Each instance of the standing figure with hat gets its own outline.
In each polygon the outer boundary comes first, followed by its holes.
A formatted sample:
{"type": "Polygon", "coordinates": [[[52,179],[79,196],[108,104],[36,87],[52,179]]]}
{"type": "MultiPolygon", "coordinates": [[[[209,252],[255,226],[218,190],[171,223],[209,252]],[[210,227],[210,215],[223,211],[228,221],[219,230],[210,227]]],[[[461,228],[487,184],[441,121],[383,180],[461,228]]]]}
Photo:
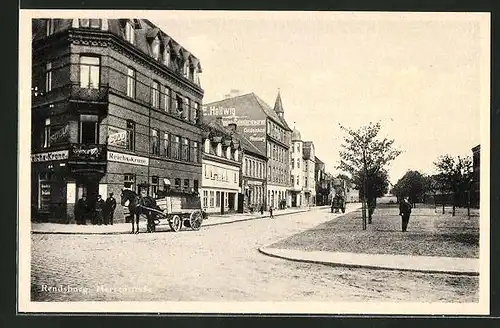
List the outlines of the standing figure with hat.
{"type": "Polygon", "coordinates": [[[96,222],[98,225],[102,225],[103,221],[103,215],[104,205],[105,205],[101,195],[98,195],[97,200],[95,206],[95,218],[96,222]]]}
{"type": "Polygon", "coordinates": [[[88,202],[85,194],[84,193],[80,199],[79,198],[75,206],[75,218],[78,225],[85,225],[88,214],[89,209],[88,206],[88,202]]]}
{"type": "Polygon", "coordinates": [[[117,204],[115,198],[113,197],[114,193],[109,193],[109,197],[106,199],[104,209],[104,224],[106,225],[108,224],[113,225],[114,216],[114,212],[117,204]]]}

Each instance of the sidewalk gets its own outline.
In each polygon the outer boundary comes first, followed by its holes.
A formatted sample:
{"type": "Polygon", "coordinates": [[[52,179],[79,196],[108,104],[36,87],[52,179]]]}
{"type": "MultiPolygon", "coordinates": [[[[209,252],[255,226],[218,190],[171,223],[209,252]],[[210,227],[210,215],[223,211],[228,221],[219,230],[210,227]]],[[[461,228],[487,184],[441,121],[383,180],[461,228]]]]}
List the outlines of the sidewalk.
{"type": "Polygon", "coordinates": [[[355,267],[360,267],[372,269],[383,269],[409,271],[432,273],[441,273],[459,275],[465,275],[478,276],[480,265],[479,259],[429,256],[394,255],[384,254],[367,254],[319,251],[305,251],[262,247],[258,250],[264,254],[270,256],[294,261],[338,266],[355,267]]]}
{"type": "MultiPolygon", "coordinates": [[[[41,234],[123,234],[129,234],[131,231],[131,223],[119,223],[112,225],[82,225],[70,224],[48,223],[39,223],[31,222],[31,232],[41,234]]],[[[259,211],[252,214],[248,213],[240,213],[225,215],[208,215],[208,219],[204,220],[201,227],[213,226],[257,219],[269,218],[269,212],[265,212],[262,216],[259,211]]],[[[311,210],[317,210],[327,208],[325,207],[312,207],[308,208],[275,210],[274,215],[275,217],[292,214],[304,212],[311,210]]],[[[162,231],[168,231],[170,228],[166,220],[161,220],[159,225],[157,226],[157,230],[162,231]]],[[[146,220],[141,217],[140,222],[140,232],[146,232],[146,220]]],[[[183,227],[183,229],[190,229],[183,227]]]]}

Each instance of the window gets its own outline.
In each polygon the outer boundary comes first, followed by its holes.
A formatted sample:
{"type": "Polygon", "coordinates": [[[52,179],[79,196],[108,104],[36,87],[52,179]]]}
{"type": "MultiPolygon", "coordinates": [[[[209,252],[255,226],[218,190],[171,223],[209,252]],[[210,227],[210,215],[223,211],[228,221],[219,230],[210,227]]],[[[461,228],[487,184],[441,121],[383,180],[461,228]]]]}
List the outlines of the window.
{"type": "Polygon", "coordinates": [[[189,66],[189,62],[190,61],[186,60],[183,65],[183,69],[182,73],[184,77],[188,78],[189,66]]]}
{"type": "Polygon", "coordinates": [[[185,97],[184,100],[184,116],[183,118],[187,120],[189,120],[190,112],[190,99],[187,97],[185,97]]]}
{"type": "Polygon", "coordinates": [[[300,145],[301,144],[297,143],[297,152],[301,153],[300,152],[300,145]]]}
{"type": "Polygon", "coordinates": [[[181,160],[185,161],[189,161],[189,139],[185,138],[182,138],[181,153],[181,160]]]}
{"type": "Polygon", "coordinates": [[[170,145],[169,134],[165,132],[163,135],[163,149],[162,151],[164,156],[166,157],[170,157],[170,145]]]}
{"type": "Polygon", "coordinates": [[[124,188],[134,191],[135,191],[135,175],[132,173],[127,173],[125,174],[124,175],[124,188]]]}
{"type": "Polygon", "coordinates": [[[129,67],[127,69],[127,96],[133,98],[135,98],[136,77],[136,73],[134,69],[129,67]]]}
{"type": "Polygon", "coordinates": [[[272,180],[271,179],[271,166],[268,166],[268,173],[267,171],[268,177],[268,181],[272,180]]]}
{"type": "Polygon", "coordinates": [[[216,207],[220,207],[221,206],[220,201],[220,192],[218,191],[216,191],[215,201],[216,203],[215,205],[216,207]]]}
{"type": "Polygon", "coordinates": [[[208,206],[208,191],[203,191],[203,204],[204,208],[207,208],[208,206]]]}
{"type": "Polygon", "coordinates": [[[159,150],[160,146],[159,141],[159,131],[156,129],[151,129],[150,140],[150,153],[154,155],[159,155],[159,150]]]}
{"type": "Polygon", "coordinates": [[[199,186],[198,180],[193,180],[193,188],[195,192],[198,192],[199,186]]]}
{"type": "Polygon", "coordinates": [[[100,58],[96,57],[82,56],[80,59],[80,86],[83,88],[98,88],[100,83],[100,58]]]}
{"type": "Polygon", "coordinates": [[[236,172],[232,173],[234,174],[234,183],[235,183],[239,182],[237,180],[237,173],[236,172]]]}
{"type": "Polygon", "coordinates": [[[159,84],[157,81],[153,81],[152,83],[151,100],[152,107],[158,108],[159,106],[159,84]]]}
{"type": "Polygon", "coordinates": [[[210,207],[214,207],[214,191],[210,191],[210,207]]]}
{"type": "Polygon", "coordinates": [[[164,95],[164,110],[168,112],[171,108],[171,93],[169,88],[165,86],[164,95]]]}
{"type": "Polygon", "coordinates": [[[190,184],[189,179],[184,179],[184,184],[183,186],[185,190],[188,190],[190,186],[190,184]]]}
{"type": "Polygon", "coordinates": [[[297,174],[296,179],[296,184],[299,185],[300,179],[299,181],[299,177],[297,174]]]}
{"type": "Polygon", "coordinates": [[[135,31],[133,26],[131,22],[126,22],[125,29],[125,37],[127,41],[133,44],[134,44],[135,40],[135,31]]]}
{"type": "Polygon", "coordinates": [[[194,108],[192,120],[195,124],[198,120],[199,116],[199,104],[200,103],[196,102],[194,104],[194,108]]]}
{"type": "Polygon", "coordinates": [[[248,159],[245,159],[245,167],[244,174],[247,175],[248,175],[248,171],[249,173],[248,168],[248,159]]]}
{"type": "Polygon", "coordinates": [[[42,147],[45,148],[51,147],[50,146],[50,118],[46,118],[43,132],[43,143],[42,147]]]}
{"type": "Polygon", "coordinates": [[[294,183],[294,177],[292,174],[290,177],[291,184],[293,185],[294,183]]]}
{"type": "Polygon", "coordinates": [[[174,183],[175,188],[179,189],[181,186],[181,179],[179,178],[175,178],[174,183]]]}
{"type": "Polygon", "coordinates": [[[153,41],[151,47],[153,57],[155,60],[159,60],[160,50],[160,42],[157,35],[153,41]]]}
{"type": "Polygon", "coordinates": [[[171,149],[172,158],[178,160],[180,155],[179,151],[180,143],[180,137],[178,136],[173,136],[172,140],[171,149]]]}
{"type": "Polygon", "coordinates": [[[306,176],[304,179],[305,183],[304,184],[307,189],[308,186],[308,179],[306,176]]]}
{"type": "Polygon", "coordinates": [[[134,122],[131,120],[127,120],[127,149],[133,151],[135,150],[135,122],[134,122]]]}
{"type": "Polygon", "coordinates": [[[46,36],[48,36],[54,33],[55,29],[54,28],[54,20],[52,19],[47,19],[46,22],[46,36]]]}
{"type": "Polygon", "coordinates": [[[178,115],[182,115],[183,111],[183,101],[181,96],[177,95],[176,100],[176,107],[177,113],[178,115]]]}
{"type": "Polygon", "coordinates": [[[100,29],[101,27],[101,20],[99,19],[79,19],[79,27],[84,28],[93,28],[100,29]]]}
{"type": "Polygon", "coordinates": [[[197,163],[199,162],[199,149],[198,142],[194,141],[192,143],[191,157],[191,161],[197,163]]]}
{"type": "Polygon", "coordinates": [[[163,64],[168,67],[170,64],[170,50],[168,46],[169,45],[166,45],[163,54],[163,64]]]}
{"type": "Polygon", "coordinates": [[[151,193],[152,197],[156,198],[159,188],[159,177],[157,176],[152,176],[151,179],[151,193]]]}
{"type": "Polygon", "coordinates": [[[53,63],[50,62],[46,63],[45,82],[45,91],[48,92],[52,90],[52,64],[53,63]]]}
{"type": "Polygon", "coordinates": [[[300,168],[300,159],[297,159],[297,168],[300,168]]]}
{"type": "Polygon", "coordinates": [[[98,144],[98,115],[80,115],[80,143],[87,144],[98,144]]]}

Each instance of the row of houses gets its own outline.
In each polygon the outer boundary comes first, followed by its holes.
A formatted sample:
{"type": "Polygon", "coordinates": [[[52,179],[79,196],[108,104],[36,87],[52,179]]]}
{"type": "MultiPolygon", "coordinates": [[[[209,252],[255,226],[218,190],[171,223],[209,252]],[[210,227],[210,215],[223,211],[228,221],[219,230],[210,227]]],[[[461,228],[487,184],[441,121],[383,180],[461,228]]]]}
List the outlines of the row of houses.
{"type": "MultiPolygon", "coordinates": [[[[123,188],[154,196],[168,183],[171,188],[181,191],[198,193],[206,210],[213,213],[240,212],[262,209],[316,205],[317,161],[313,141],[303,141],[299,132],[290,128],[284,117],[284,109],[279,91],[273,109],[254,93],[232,96],[216,102],[203,104],[204,91],[199,78],[202,68],[199,58],[147,19],[34,19],[32,25],[32,77],[31,204],[33,217],[58,222],[74,222],[74,205],[85,194],[91,205],[98,195],[105,197],[111,192],[118,196],[123,188]]],[[[115,216],[119,222],[124,216],[119,205],[115,216]]]]}

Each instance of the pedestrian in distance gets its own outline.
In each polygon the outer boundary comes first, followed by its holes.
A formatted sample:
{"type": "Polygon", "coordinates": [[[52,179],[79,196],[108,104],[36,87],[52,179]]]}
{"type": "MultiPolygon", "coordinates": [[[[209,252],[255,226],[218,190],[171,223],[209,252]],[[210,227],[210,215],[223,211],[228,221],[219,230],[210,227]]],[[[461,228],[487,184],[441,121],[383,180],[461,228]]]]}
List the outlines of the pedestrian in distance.
{"type": "Polygon", "coordinates": [[[260,207],[260,212],[262,216],[264,212],[264,206],[263,203],[260,207]]]}
{"type": "Polygon", "coordinates": [[[411,212],[412,206],[407,198],[403,198],[400,202],[399,207],[399,214],[402,218],[402,232],[406,232],[411,212]]]}
{"type": "Polygon", "coordinates": [[[108,224],[113,225],[114,217],[114,213],[117,204],[113,193],[109,193],[109,197],[106,200],[104,210],[104,216],[105,220],[104,224],[106,225],[108,224]]]}
{"type": "Polygon", "coordinates": [[[270,218],[274,219],[273,212],[273,207],[272,204],[269,208],[270,216],[270,218]]]}
{"type": "Polygon", "coordinates": [[[86,195],[82,195],[82,196],[77,202],[75,206],[75,218],[78,225],[84,225],[86,224],[86,220],[88,213],[88,204],[87,200],[86,195]]]}
{"type": "Polygon", "coordinates": [[[103,212],[105,204],[103,199],[101,195],[98,195],[97,200],[95,204],[95,220],[98,225],[102,225],[103,221],[103,212]]]}

